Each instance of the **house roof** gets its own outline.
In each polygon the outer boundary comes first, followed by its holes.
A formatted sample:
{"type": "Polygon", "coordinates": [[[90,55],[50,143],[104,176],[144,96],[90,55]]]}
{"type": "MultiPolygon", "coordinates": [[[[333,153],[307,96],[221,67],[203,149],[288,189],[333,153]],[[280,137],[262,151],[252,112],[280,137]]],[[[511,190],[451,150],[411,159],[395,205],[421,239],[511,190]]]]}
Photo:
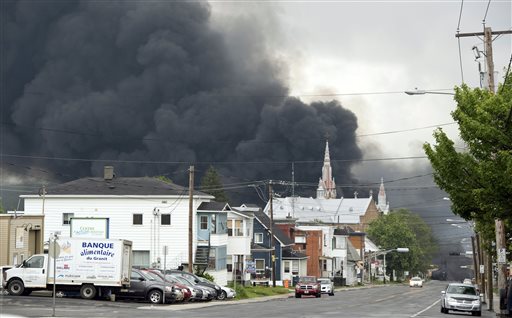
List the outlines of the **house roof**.
{"type": "MultiPolygon", "coordinates": [[[[360,221],[360,216],[364,215],[368,209],[373,199],[371,197],[365,198],[342,198],[334,199],[291,197],[275,198],[273,201],[273,207],[274,219],[284,219],[288,216],[298,219],[301,222],[309,222],[320,221],[326,223],[358,224],[360,221]]],[[[270,207],[268,203],[264,211],[268,214],[270,207]]]]}
{"type": "Polygon", "coordinates": [[[291,259],[306,259],[309,257],[304,253],[303,253],[287,248],[282,251],[282,258],[291,259]]]}
{"type": "MultiPolygon", "coordinates": [[[[116,177],[110,180],[106,180],[103,178],[90,178],[83,178],[60,184],[46,187],[46,195],[95,195],[99,196],[118,195],[152,195],[175,196],[186,196],[189,189],[172,183],[168,183],[156,178],[150,177],[116,177]]],[[[208,194],[198,191],[194,191],[194,196],[204,196],[213,199],[214,197],[208,194]]],[[[29,197],[35,195],[39,196],[38,192],[31,195],[23,195],[20,197],[29,197]]]]}
{"type": "Polygon", "coordinates": [[[224,202],[217,202],[211,201],[213,202],[202,202],[197,209],[198,212],[207,211],[231,211],[231,209],[228,203],[224,202]]]}
{"type": "MultiPolygon", "coordinates": [[[[283,246],[292,245],[295,243],[287,236],[283,233],[281,229],[274,224],[272,228],[274,236],[278,239],[283,246]]],[[[262,225],[268,229],[270,229],[270,219],[265,213],[260,210],[256,212],[254,212],[255,217],[262,225]]]]}
{"type": "Polygon", "coordinates": [[[348,239],[347,241],[348,248],[347,255],[347,260],[350,261],[354,262],[362,260],[357,250],[356,249],[348,239]]]}
{"type": "Polygon", "coordinates": [[[270,251],[273,249],[265,247],[258,244],[252,243],[251,244],[251,251],[270,251]]]}

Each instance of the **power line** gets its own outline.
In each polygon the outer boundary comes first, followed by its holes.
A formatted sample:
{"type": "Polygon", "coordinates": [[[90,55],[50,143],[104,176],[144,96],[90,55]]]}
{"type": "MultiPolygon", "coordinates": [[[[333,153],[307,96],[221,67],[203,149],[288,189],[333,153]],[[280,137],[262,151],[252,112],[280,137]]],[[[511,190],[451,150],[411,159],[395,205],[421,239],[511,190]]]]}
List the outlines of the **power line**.
{"type": "Polygon", "coordinates": [[[391,131],[376,133],[364,134],[360,135],[356,135],[356,137],[362,137],[380,135],[391,134],[405,132],[413,131],[431,128],[436,128],[442,126],[453,125],[458,123],[456,122],[450,122],[452,123],[447,123],[435,125],[421,127],[408,129],[399,130],[391,131]]]}
{"type": "MultiPolygon", "coordinates": [[[[461,75],[462,83],[464,83],[463,65],[462,62],[461,48],[460,37],[457,37],[458,42],[459,60],[461,75]]],[[[461,33],[460,32],[460,25],[461,21],[462,13],[463,8],[464,0],[461,0],[461,4],[458,21],[457,28],[457,34],[461,33]]]]}

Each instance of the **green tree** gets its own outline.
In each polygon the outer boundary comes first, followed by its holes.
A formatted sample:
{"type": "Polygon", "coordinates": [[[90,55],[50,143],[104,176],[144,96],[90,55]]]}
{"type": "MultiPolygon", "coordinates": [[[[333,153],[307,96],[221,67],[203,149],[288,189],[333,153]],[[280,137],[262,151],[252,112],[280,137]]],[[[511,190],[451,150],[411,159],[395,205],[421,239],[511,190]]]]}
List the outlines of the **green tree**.
{"type": "Polygon", "coordinates": [[[393,269],[401,273],[404,271],[409,271],[413,273],[421,272],[425,272],[431,263],[432,256],[437,249],[437,245],[429,228],[420,217],[405,209],[401,209],[396,211],[391,211],[390,214],[382,216],[369,224],[368,234],[371,240],[385,250],[399,248],[409,248],[409,253],[389,253],[386,257],[387,269],[393,269]]]}
{"type": "Polygon", "coordinates": [[[456,89],[455,99],[458,107],[452,112],[452,116],[459,126],[460,136],[467,146],[466,152],[456,152],[453,141],[440,129],[434,131],[435,145],[427,143],[423,147],[434,169],[434,179],[441,189],[447,192],[450,196],[453,212],[467,220],[472,220],[476,222],[477,229],[487,242],[494,241],[494,218],[500,218],[504,220],[506,226],[511,226],[512,212],[512,163],[512,90],[510,74],[506,75],[504,84],[500,86],[495,95],[486,90],[469,88],[465,85],[456,89]]]}
{"type": "Polygon", "coordinates": [[[217,172],[212,165],[210,166],[201,180],[200,191],[213,195],[215,197],[215,201],[220,202],[229,202],[228,198],[224,191],[220,178],[217,172]]]}
{"type": "Polygon", "coordinates": [[[169,183],[173,183],[171,179],[165,176],[162,175],[154,177],[164,182],[169,183]]]}

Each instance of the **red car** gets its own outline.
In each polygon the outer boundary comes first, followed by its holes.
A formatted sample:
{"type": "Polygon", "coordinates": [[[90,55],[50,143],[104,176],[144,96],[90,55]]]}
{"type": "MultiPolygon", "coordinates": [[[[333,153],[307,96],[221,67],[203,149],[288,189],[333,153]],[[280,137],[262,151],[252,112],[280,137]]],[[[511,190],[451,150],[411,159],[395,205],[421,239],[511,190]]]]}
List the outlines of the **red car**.
{"type": "Polygon", "coordinates": [[[296,286],[295,287],[295,297],[300,299],[303,295],[308,296],[314,296],[318,298],[322,297],[321,296],[321,286],[318,282],[316,277],[314,276],[301,276],[296,286]]]}

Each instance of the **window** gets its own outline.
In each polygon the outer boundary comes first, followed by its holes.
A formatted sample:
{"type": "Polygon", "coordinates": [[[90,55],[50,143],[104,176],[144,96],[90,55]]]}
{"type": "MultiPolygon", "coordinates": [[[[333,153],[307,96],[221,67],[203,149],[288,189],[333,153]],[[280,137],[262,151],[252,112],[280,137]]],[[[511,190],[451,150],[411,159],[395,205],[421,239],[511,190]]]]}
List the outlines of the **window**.
{"type": "Polygon", "coordinates": [[[327,269],[327,260],[322,260],[322,267],[323,271],[326,271],[327,269]]]}
{"type": "Polygon", "coordinates": [[[161,214],[161,225],[171,225],[171,215],[169,214],[161,214]]]}
{"type": "Polygon", "coordinates": [[[264,273],[265,271],[265,260],[263,259],[257,259],[255,260],[256,272],[259,273],[264,273]]]}
{"type": "Polygon", "coordinates": [[[231,236],[242,236],[244,235],[243,230],[243,220],[229,220],[228,223],[228,235],[231,236]]]}
{"type": "Polygon", "coordinates": [[[25,267],[30,268],[43,268],[44,264],[44,256],[35,256],[27,260],[26,264],[25,262],[25,267]]]}
{"type": "Polygon", "coordinates": [[[133,214],[133,225],[142,225],[143,223],[143,214],[133,214]]]}
{"type": "Polygon", "coordinates": [[[211,233],[215,234],[216,232],[216,215],[214,214],[212,214],[210,219],[211,221],[211,233]]]}
{"type": "Polygon", "coordinates": [[[133,272],[132,270],[130,279],[134,281],[140,281],[141,278],[143,278],[140,274],[134,271],[133,272]]]}
{"type": "Polygon", "coordinates": [[[207,230],[208,228],[208,217],[206,216],[200,216],[200,229],[203,230],[207,230]]]}
{"type": "Polygon", "coordinates": [[[327,246],[327,234],[324,234],[323,236],[323,240],[324,246],[327,246]]]}
{"type": "Polygon", "coordinates": [[[295,243],[306,243],[306,237],[303,235],[299,235],[295,236],[295,243]]]}
{"type": "Polygon", "coordinates": [[[262,244],[263,242],[263,233],[255,233],[254,238],[254,242],[257,244],[262,244]]]}
{"type": "Polygon", "coordinates": [[[290,265],[291,261],[285,261],[284,264],[284,273],[290,273],[290,265]]]}
{"type": "Polygon", "coordinates": [[[299,262],[297,261],[292,261],[292,275],[299,275],[299,262]]]}
{"type": "Polygon", "coordinates": [[[139,250],[141,251],[134,251],[132,252],[133,258],[133,266],[148,267],[150,266],[150,255],[149,251],[143,250],[139,250]]]}
{"type": "Polygon", "coordinates": [[[74,217],[74,213],[63,213],[62,224],[65,225],[69,225],[71,221],[71,217],[72,218],[74,217]]]}

